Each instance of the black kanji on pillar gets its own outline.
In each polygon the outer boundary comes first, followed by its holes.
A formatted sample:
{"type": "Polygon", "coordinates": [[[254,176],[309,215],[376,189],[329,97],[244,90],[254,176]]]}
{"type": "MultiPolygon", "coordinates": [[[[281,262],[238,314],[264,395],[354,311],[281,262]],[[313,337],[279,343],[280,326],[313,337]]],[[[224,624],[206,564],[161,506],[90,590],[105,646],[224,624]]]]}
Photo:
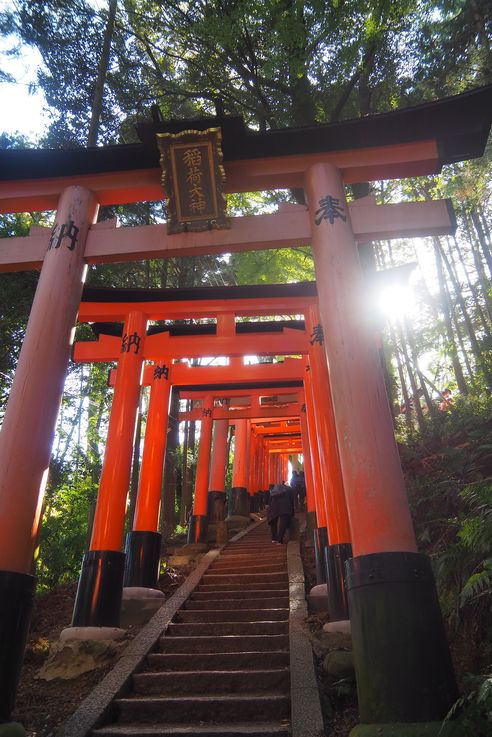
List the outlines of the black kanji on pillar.
{"type": "Polygon", "coordinates": [[[135,332],[129,335],[125,333],[122,338],[121,353],[129,353],[131,349],[131,346],[134,346],[134,353],[138,354],[140,347],[141,341],[141,337],[135,332]]]}
{"type": "Polygon", "coordinates": [[[345,222],[347,217],[344,214],[344,207],[340,205],[339,200],[329,195],[319,200],[319,208],[315,214],[315,224],[320,225],[323,220],[327,220],[333,226],[335,219],[339,218],[345,222]]]}
{"type": "Polygon", "coordinates": [[[324,336],[323,329],[321,325],[322,324],[318,324],[313,327],[313,330],[310,337],[311,337],[310,344],[313,345],[316,343],[323,344],[324,340],[324,336]]]}
{"type": "Polygon", "coordinates": [[[159,379],[160,379],[164,376],[165,379],[168,379],[169,375],[169,368],[165,365],[163,366],[156,366],[154,370],[154,378],[159,379]]]}
{"type": "Polygon", "coordinates": [[[66,238],[70,241],[66,245],[71,252],[75,249],[79,233],[79,228],[74,224],[73,220],[69,220],[68,223],[59,224],[55,224],[51,232],[48,249],[49,250],[59,249],[64,239],[66,238]]]}

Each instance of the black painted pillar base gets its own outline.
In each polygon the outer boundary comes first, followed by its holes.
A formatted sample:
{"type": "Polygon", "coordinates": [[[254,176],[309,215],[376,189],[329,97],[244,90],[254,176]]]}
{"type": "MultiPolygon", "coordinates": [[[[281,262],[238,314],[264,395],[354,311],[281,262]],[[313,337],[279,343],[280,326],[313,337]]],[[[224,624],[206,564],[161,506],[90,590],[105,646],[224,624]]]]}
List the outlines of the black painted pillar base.
{"type": "Polygon", "coordinates": [[[249,497],[248,490],[243,487],[232,487],[229,497],[229,508],[228,512],[229,516],[240,516],[249,517],[249,497]]]}
{"type": "Polygon", "coordinates": [[[306,544],[311,545],[313,544],[313,535],[315,530],[317,526],[316,512],[306,512],[306,523],[305,534],[306,544]]]}
{"type": "Polygon", "coordinates": [[[15,697],[21,669],[33,603],[35,586],[35,580],[33,576],[16,572],[0,571],[0,722],[9,722],[15,701],[15,697]]]}
{"type": "Polygon", "coordinates": [[[346,561],[352,558],[352,545],[348,543],[343,544],[329,545],[325,550],[326,579],[328,586],[328,610],[331,622],[349,620],[347,593],[345,583],[345,565],[346,561]]]}
{"type": "Polygon", "coordinates": [[[127,534],[125,550],[125,566],[123,587],[141,587],[157,589],[158,587],[162,536],[159,532],[145,531],[132,531],[127,534]]]}
{"type": "Polygon", "coordinates": [[[225,491],[209,491],[207,501],[207,518],[209,523],[214,523],[222,521],[225,519],[225,491]]]}
{"type": "Polygon", "coordinates": [[[431,722],[442,720],[458,696],[457,689],[429,558],[422,554],[406,552],[387,552],[351,558],[346,564],[346,576],[360,716],[362,724],[431,722]]]}
{"type": "Polygon", "coordinates": [[[207,529],[208,525],[206,516],[200,515],[191,515],[189,522],[187,542],[190,544],[197,543],[207,543],[207,529]]]}
{"type": "Polygon", "coordinates": [[[326,583],[325,550],[328,545],[328,536],[326,527],[318,527],[313,532],[314,552],[317,584],[326,583]]]}
{"type": "Polygon", "coordinates": [[[249,505],[250,512],[258,513],[261,509],[261,503],[260,492],[255,493],[249,496],[249,505]]]}
{"type": "Polygon", "coordinates": [[[72,627],[119,627],[125,562],[125,554],[119,551],[94,550],[86,552],[83,559],[72,620],[72,627]]]}

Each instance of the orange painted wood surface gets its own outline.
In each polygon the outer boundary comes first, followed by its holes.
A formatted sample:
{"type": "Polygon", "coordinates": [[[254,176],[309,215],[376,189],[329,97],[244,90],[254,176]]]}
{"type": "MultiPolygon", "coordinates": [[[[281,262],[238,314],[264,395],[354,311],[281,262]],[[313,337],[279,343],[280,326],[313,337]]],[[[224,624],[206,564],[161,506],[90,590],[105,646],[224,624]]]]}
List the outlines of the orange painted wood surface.
{"type": "Polygon", "coordinates": [[[334,166],[321,164],[311,167],[306,178],[306,191],[311,213],[312,245],[316,269],[320,312],[324,335],[324,343],[329,369],[342,470],[351,530],[354,556],[380,552],[415,551],[416,546],[386,392],[374,332],[374,326],[369,323],[363,297],[363,278],[345,200],[343,184],[340,174],[334,166]],[[316,215],[326,197],[332,197],[341,209],[335,218],[316,221],[316,215]]]}
{"type": "MultiPolygon", "coordinates": [[[[306,335],[303,331],[285,328],[281,333],[238,334],[233,337],[226,337],[209,335],[185,336],[169,336],[168,332],[146,337],[144,351],[144,360],[157,361],[164,356],[172,355],[175,359],[184,358],[199,358],[203,356],[218,357],[224,356],[265,355],[297,355],[307,353],[308,343],[306,335]]],[[[118,358],[120,340],[116,336],[101,335],[97,341],[79,341],[74,345],[73,358],[75,362],[109,362],[118,358]]]]}
{"type": "Polygon", "coordinates": [[[225,482],[227,462],[228,439],[229,423],[228,418],[214,421],[210,475],[209,482],[209,491],[225,491],[225,482]]]}
{"type": "Polygon", "coordinates": [[[310,366],[308,360],[304,359],[305,368],[304,375],[305,397],[307,429],[309,442],[308,448],[310,453],[316,515],[318,527],[327,528],[326,496],[324,486],[324,480],[321,471],[321,462],[316,431],[316,427],[313,403],[313,398],[312,385],[310,373],[310,366]]]}
{"type": "MultiPolygon", "coordinates": [[[[171,383],[175,386],[185,386],[216,385],[218,389],[222,389],[223,385],[230,383],[246,385],[256,383],[263,383],[268,384],[272,391],[276,391],[275,385],[282,382],[303,381],[303,367],[300,359],[292,358],[287,358],[282,362],[267,364],[259,364],[245,365],[239,374],[236,368],[231,366],[191,366],[187,363],[180,363],[170,366],[171,383]]],[[[154,368],[151,364],[144,367],[142,385],[149,385],[152,381],[154,368]]],[[[109,386],[114,385],[117,370],[111,370],[109,376],[109,386]]],[[[291,390],[297,387],[290,387],[291,390]]]]}
{"type": "MultiPolygon", "coordinates": [[[[104,458],[94,520],[90,550],[118,551],[122,548],[127,496],[129,487],[136,417],[139,400],[143,357],[143,350],[136,351],[131,344],[126,352],[121,352],[112,403],[104,458]]],[[[124,331],[127,336],[135,334],[141,338],[140,347],[144,344],[147,325],[147,316],[141,312],[131,312],[128,317],[124,331]]]]}
{"type": "MultiPolygon", "coordinates": [[[[249,450],[250,436],[248,423],[248,419],[236,419],[235,424],[234,459],[233,463],[232,486],[235,487],[248,488],[249,464],[249,450]]],[[[231,417],[231,423],[234,421],[231,417]]]]}
{"type": "MultiPolygon", "coordinates": [[[[435,173],[440,170],[438,149],[436,140],[414,142],[329,152],[225,162],[226,181],[225,192],[240,192],[261,191],[267,189],[282,189],[302,186],[307,169],[318,162],[330,162],[342,171],[345,183],[416,176],[435,173]]],[[[122,204],[133,202],[162,200],[164,196],[161,186],[161,169],[157,168],[41,179],[19,180],[0,182],[0,212],[31,212],[55,209],[60,193],[69,186],[82,186],[93,191],[101,205],[122,204]]]]}
{"type": "Polygon", "coordinates": [[[171,385],[169,380],[162,371],[163,365],[157,365],[154,369],[154,380],[151,386],[149,405],[137,497],[132,530],[158,532],[160,504],[161,500],[165,453],[166,449],[171,385]]]}
{"type": "MultiPolygon", "coordinates": [[[[274,214],[230,218],[230,229],[168,235],[164,224],[124,227],[117,227],[116,220],[99,222],[90,229],[84,258],[89,264],[231,252],[238,252],[310,245],[311,235],[308,210],[285,204],[274,214]]],[[[411,237],[453,234],[455,227],[450,200],[442,200],[378,205],[369,197],[350,203],[349,208],[355,237],[360,243],[383,238],[411,237]]],[[[46,253],[50,229],[37,227],[32,227],[30,236],[0,239],[0,272],[39,268],[46,253]]]]}
{"type": "Polygon", "coordinates": [[[50,249],[45,257],[6,410],[0,435],[0,569],[27,574],[31,572],[33,552],[36,542],[51,451],[69,358],[73,327],[75,323],[85,275],[83,255],[89,225],[96,219],[98,206],[92,193],[80,187],[71,187],[62,193],[55,222],[57,228],[70,223],[79,230],[75,246],[66,238],[56,247],[50,249]]]}
{"type": "Polygon", "coordinates": [[[198,454],[195,484],[195,493],[193,509],[193,514],[199,516],[207,516],[207,510],[210,465],[213,421],[212,415],[207,412],[213,408],[213,398],[209,396],[205,399],[202,413],[200,431],[199,449],[198,454]]]}
{"type": "MultiPolygon", "coordinates": [[[[323,342],[311,338],[309,351],[310,379],[312,383],[313,401],[313,406],[320,463],[320,467],[326,504],[328,537],[330,545],[350,543],[351,535],[344,490],[343,479],[339,455],[330,381],[323,342]]],[[[311,307],[306,314],[306,326],[308,334],[313,336],[316,328],[320,323],[319,309],[317,305],[311,307]]]]}
{"type": "Polygon", "coordinates": [[[314,480],[311,457],[309,437],[307,423],[306,410],[304,406],[304,410],[301,410],[300,417],[302,443],[303,463],[306,491],[306,508],[307,512],[316,512],[314,484],[314,480]]]}

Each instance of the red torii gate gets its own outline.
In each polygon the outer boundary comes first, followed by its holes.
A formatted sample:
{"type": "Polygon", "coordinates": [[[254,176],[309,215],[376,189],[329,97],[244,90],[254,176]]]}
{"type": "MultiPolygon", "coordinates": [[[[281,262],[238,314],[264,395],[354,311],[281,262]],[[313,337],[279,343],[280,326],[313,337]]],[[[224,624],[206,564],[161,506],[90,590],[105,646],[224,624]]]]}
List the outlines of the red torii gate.
{"type": "MultiPolygon", "coordinates": [[[[380,722],[421,722],[440,719],[454,700],[456,691],[429,562],[417,552],[375,344],[365,327],[361,303],[362,283],[352,219],[357,220],[345,201],[344,183],[436,173],[442,164],[482,155],[490,124],[492,87],[447,100],[341,124],[247,135],[226,118],[202,123],[222,126],[228,191],[251,191],[267,188],[304,187],[309,205],[308,219],[317,278],[323,345],[328,363],[342,477],[355,552],[346,567],[361,720],[368,724],[380,722]],[[372,622],[370,638],[366,634],[364,622],[372,622]],[[404,662],[407,678],[398,677],[404,662]]],[[[65,152],[0,151],[0,171],[9,172],[0,188],[0,209],[4,213],[57,207],[54,230],[24,239],[10,239],[2,246],[0,262],[5,270],[39,266],[43,248],[47,248],[26,334],[0,437],[0,578],[2,609],[0,640],[5,655],[0,678],[0,718],[9,719],[29,618],[34,583],[30,571],[54,429],[87,259],[120,260],[139,253],[133,229],[116,230],[112,236],[101,226],[94,227],[98,205],[160,198],[156,147],[143,145],[65,152]],[[83,250],[92,240],[95,250],[86,257],[83,250]]],[[[163,240],[158,255],[265,247],[268,233],[263,225],[259,234],[251,222],[217,234],[180,234],[163,240]]],[[[449,232],[451,224],[432,208],[422,232],[449,232]]],[[[128,319],[127,334],[144,333],[144,319],[128,319]]],[[[297,245],[292,222],[282,229],[286,245],[297,245]]],[[[148,246],[156,239],[142,236],[143,254],[158,254],[148,246]]],[[[137,362],[128,354],[127,376],[137,373],[137,362]]],[[[377,228],[370,230],[372,238],[391,230],[380,221],[377,228]]]]}
{"type": "MultiPolygon", "coordinates": [[[[316,555],[320,580],[329,580],[329,606],[333,620],[347,618],[347,603],[343,572],[346,560],[352,557],[351,538],[343,487],[326,363],[322,349],[322,338],[314,284],[298,285],[186,290],[187,300],[175,303],[176,293],[169,290],[87,290],[85,295],[94,301],[83,301],[80,312],[81,318],[90,322],[103,317],[119,318],[126,326],[118,330],[125,338],[105,334],[110,328],[97,325],[98,342],[76,343],[74,350],[74,360],[115,360],[119,357],[125,366],[127,361],[126,341],[131,334],[128,317],[138,315],[143,308],[157,320],[170,315],[182,317],[215,316],[217,320],[215,336],[190,335],[197,327],[157,328],[160,332],[188,332],[187,336],[146,335],[137,337],[141,361],[146,358],[161,361],[166,353],[175,357],[206,354],[211,356],[247,354],[256,346],[256,353],[275,354],[293,352],[309,354],[311,365],[304,366],[304,380],[309,386],[308,411],[311,416],[311,441],[319,450],[311,465],[320,469],[314,487],[319,490],[315,497],[317,517],[316,555]],[[270,323],[235,323],[235,315],[294,313],[305,314],[308,333],[300,332],[298,324],[290,321],[270,323]],[[235,330],[246,329],[248,334],[237,335],[235,330]],[[281,330],[274,342],[273,328],[281,330]],[[317,397],[316,403],[311,396],[314,385],[317,397]],[[277,297],[263,297],[275,291],[277,297]],[[129,301],[117,302],[118,297],[124,297],[129,301]],[[297,330],[290,329],[290,325],[297,325],[297,330]],[[146,341],[152,341],[150,351],[146,341]]],[[[120,548],[124,506],[130,470],[132,424],[126,427],[126,457],[121,456],[122,438],[119,401],[110,421],[107,448],[101,481],[101,505],[96,511],[91,550],[86,556],[73,620],[78,626],[118,622],[119,606],[113,590],[110,606],[103,593],[107,588],[100,573],[95,576],[93,559],[106,560],[112,576],[120,548]],[[109,489],[113,497],[118,493],[121,499],[119,514],[115,515],[110,505],[109,489]],[[127,471],[116,486],[112,471],[116,466],[127,471]],[[99,509],[103,510],[104,530],[101,537],[96,532],[99,528],[99,509]],[[115,536],[107,533],[110,519],[115,527],[115,536]]],[[[189,538],[196,541],[206,539],[208,478],[212,432],[212,396],[207,396],[208,404],[202,417],[202,437],[198,464],[194,513],[190,521],[189,538]]],[[[244,458],[249,454],[244,424],[240,425],[240,446],[233,477],[231,514],[245,515],[248,511],[248,496],[244,458]]],[[[141,533],[139,529],[137,552],[132,553],[132,540],[127,547],[127,560],[143,560],[141,533]]],[[[136,411],[126,401],[123,405],[133,419],[136,411]]],[[[161,375],[153,373],[153,381],[161,384],[161,375]]],[[[152,559],[158,557],[156,540],[152,559]]],[[[152,473],[156,479],[159,474],[157,465],[152,473]]],[[[231,370],[239,372],[239,366],[235,363],[231,370]]],[[[157,495],[160,484],[154,480],[157,495]]]]}

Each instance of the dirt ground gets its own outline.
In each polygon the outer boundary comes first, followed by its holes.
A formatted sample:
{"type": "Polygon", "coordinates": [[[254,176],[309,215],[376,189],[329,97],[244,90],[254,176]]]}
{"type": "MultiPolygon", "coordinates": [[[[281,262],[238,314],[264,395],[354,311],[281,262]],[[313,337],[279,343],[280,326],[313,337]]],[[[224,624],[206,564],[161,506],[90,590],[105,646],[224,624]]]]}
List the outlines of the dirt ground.
{"type": "MultiPolygon", "coordinates": [[[[61,630],[68,626],[71,620],[77,584],[73,583],[62,586],[37,598],[31,622],[31,626],[13,719],[23,724],[27,731],[29,737],[47,737],[53,734],[53,730],[64,722],[109,670],[111,665],[81,675],[71,680],[58,679],[50,681],[39,680],[37,676],[49,653],[50,643],[58,641],[61,630]]],[[[169,596],[179,587],[188,574],[188,570],[179,571],[175,569],[171,569],[160,578],[160,588],[169,596]]],[[[130,640],[137,634],[141,627],[130,627],[127,636],[130,640]]]]}

